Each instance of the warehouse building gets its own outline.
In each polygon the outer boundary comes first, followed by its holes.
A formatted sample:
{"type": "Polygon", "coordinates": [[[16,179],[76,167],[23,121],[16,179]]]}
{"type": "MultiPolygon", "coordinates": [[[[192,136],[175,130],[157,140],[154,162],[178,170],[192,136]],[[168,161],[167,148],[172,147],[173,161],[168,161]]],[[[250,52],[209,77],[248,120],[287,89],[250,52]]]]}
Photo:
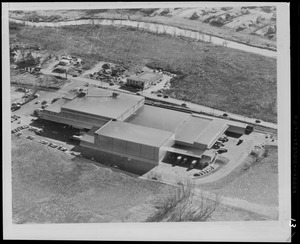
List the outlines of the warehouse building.
{"type": "Polygon", "coordinates": [[[164,77],[162,76],[164,75],[160,74],[151,72],[142,72],[142,73],[136,76],[127,78],[127,85],[131,85],[130,86],[142,89],[146,89],[155,84],[164,77]]]}
{"type": "Polygon", "coordinates": [[[44,109],[40,117],[44,119],[66,124],[79,128],[83,128],[90,129],[88,133],[82,137],[80,144],[83,149],[83,154],[98,161],[115,165],[123,169],[139,174],[145,173],[154,167],[160,162],[170,155],[180,155],[201,161],[202,160],[209,162],[214,156],[211,149],[220,136],[226,132],[230,132],[244,134],[248,124],[234,122],[222,119],[208,117],[208,116],[186,113],[144,104],[144,98],[140,96],[126,94],[124,93],[119,94],[111,91],[99,89],[99,91],[88,91],[87,94],[75,97],[70,96],[60,99],[48,107],[44,109]]]}
{"type": "Polygon", "coordinates": [[[90,129],[94,126],[100,127],[104,125],[109,121],[113,119],[122,121],[124,120],[144,105],[144,97],[131,95],[123,93],[118,93],[106,90],[102,90],[98,89],[97,91],[90,90],[87,94],[83,93],[81,96],[67,96],[57,101],[44,109],[44,110],[40,118],[56,122],[70,125],[76,128],[80,128],[90,129]]]}

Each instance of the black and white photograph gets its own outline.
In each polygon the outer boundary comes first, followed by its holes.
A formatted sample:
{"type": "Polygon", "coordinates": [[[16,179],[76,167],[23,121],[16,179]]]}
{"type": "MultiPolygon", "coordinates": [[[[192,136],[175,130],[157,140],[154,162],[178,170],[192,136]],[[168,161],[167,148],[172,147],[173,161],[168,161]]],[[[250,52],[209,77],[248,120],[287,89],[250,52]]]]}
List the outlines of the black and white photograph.
{"type": "Polygon", "coordinates": [[[4,224],[8,239],[43,239],[106,240],[279,241],[291,241],[291,202],[289,97],[289,7],[288,3],[228,2],[102,3],[41,3],[6,3],[2,11],[2,26],[3,112],[5,155],[3,160],[5,208],[4,224]]]}

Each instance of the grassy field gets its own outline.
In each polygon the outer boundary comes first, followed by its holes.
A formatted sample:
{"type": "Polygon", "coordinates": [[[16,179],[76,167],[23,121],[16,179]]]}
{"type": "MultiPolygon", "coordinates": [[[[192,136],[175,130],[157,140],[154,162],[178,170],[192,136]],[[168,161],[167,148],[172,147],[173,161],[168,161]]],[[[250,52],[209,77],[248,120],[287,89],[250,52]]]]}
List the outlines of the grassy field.
{"type": "Polygon", "coordinates": [[[175,38],[169,36],[152,34],[130,28],[119,28],[108,26],[71,26],[58,29],[44,28],[18,27],[11,30],[11,40],[44,46],[52,53],[59,54],[66,53],[83,58],[86,63],[85,69],[91,68],[96,62],[104,61],[127,65],[132,67],[136,65],[148,65],[152,67],[159,67],[181,74],[178,78],[171,82],[173,87],[167,93],[173,97],[190,101],[215,108],[273,122],[277,122],[277,99],[276,60],[258,55],[206,43],[196,42],[185,39],[175,38]]]}
{"type": "MultiPolygon", "coordinates": [[[[99,164],[95,165],[83,158],[75,159],[68,155],[33,141],[12,136],[12,201],[13,223],[23,224],[28,223],[80,223],[103,222],[139,222],[144,221],[156,211],[156,203],[172,191],[172,187],[155,182],[142,180],[99,164]]],[[[232,221],[255,220],[264,220],[265,218],[256,214],[222,205],[217,209],[208,221],[232,221]]]]}
{"type": "Polygon", "coordinates": [[[164,185],[154,182],[147,182],[110,169],[103,166],[96,166],[82,159],[78,160],[72,159],[68,155],[61,153],[35,142],[30,142],[26,139],[18,138],[14,137],[12,141],[12,167],[13,219],[15,223],[73,223],[82,222],[141,221],[148,216],[149,211],[153,211],[150,204],[155,195],[160,193],[164,189],[164,185]],[[136,213],[134,209],[140,209],[136,213]]]}
{"type": "Polygon", "coordinates": [[[228,197],[239,198],[247,201],[270,206],[278,206],[278,159],[278,151],[277,147],[273,146],[267,146],[268,156],[254,164],[252,159],[249,156],[244,163],[228,176],[218,181],[211,184],[207,184],[204,188],[211,191],[228,197]]]}

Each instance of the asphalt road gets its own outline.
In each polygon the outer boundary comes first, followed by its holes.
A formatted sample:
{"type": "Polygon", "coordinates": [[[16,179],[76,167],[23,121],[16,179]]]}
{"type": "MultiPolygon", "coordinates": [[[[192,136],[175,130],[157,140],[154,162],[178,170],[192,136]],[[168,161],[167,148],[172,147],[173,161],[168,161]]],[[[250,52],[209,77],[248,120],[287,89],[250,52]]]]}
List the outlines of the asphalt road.
{"type": "MultiPolygon", "coordinates": [[[[253,124],[258,124],[255,122],[258,118],[252,118],[246,117],[242,115],[235,114],[224,111],[219,110],[205,106],[172,98],[167,98],[159,97],[155,94],[150,93],[155,89],[151,88],[148,91],[146,90],[140,93],[142,96],[160,101],[166,101],[177,105],[181,105],[182,103],[186,103],[188,108],[189,108],[196,112],[203,112],[207,114],[217,116],[222,116],[225,112],[228,116],[228,117],[236,120],[242,122],[253,124]]],[[[69,75],[68,78],[69,80],[74,81],[79,85],[78,81],[79,82],[86,83],[97,86],[108,87],[106,88],[117,90],[121,92],[129,92],[118,88],[121,86],[116,85],[110,86],[108,83],[79,76],[80,77],[73,77],[69,75]]],[[[263,121],[259,119],[261,121],[258,125],[270,128],[277,130],[277,124],[269,122],[263,121]]],[[[42,69],[41,72],[48,75],[55,75],[48,69],[42,69]]],[[[158,84],[156,90],[160,89],[160,86],[164,85],[166,81],[158,84]]]]}

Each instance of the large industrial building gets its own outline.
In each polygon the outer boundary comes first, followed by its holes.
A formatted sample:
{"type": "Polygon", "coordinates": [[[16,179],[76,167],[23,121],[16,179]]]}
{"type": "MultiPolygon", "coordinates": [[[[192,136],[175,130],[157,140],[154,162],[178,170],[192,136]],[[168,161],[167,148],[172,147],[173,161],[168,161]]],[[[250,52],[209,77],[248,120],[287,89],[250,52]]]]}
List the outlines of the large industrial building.
{"type": "Polygon", "coordinates": [[[69,96],[58,100],[42,111],[40,118],[70,125],[79,128],[89,129],[89,131],[81,140],[80,144],[83,149],[83,153],[100,161],[116,165],[121,168],[137,173],[144,173],[154,167],[169,154],[182,155],[193,159],[210,161],[213,156],[211,148],[220,136],[227,131],[241,134],[245,133],[247,124],[216,118],[194,114],[186,113],[144,104],[144,97],[128,94],[115,92],[107,90],[97,89],[97,91],[89,91],[78,96],[69,96]]]}

